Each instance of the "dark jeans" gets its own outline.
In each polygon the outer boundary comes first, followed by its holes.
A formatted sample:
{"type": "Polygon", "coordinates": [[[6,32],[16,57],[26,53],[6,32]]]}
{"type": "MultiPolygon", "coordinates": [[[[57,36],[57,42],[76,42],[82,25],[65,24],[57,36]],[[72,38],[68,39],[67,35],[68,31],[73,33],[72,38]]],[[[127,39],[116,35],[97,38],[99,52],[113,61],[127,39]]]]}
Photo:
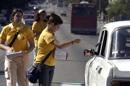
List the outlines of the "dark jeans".
{"type": "Polygon", "coordinates": [[[42,64],[40,69],[39,78],[39,86],[51,86],[52,81],[54,73],[54,71],[55,67],[53,66],[48,66],[44,64],[42,64]]]}

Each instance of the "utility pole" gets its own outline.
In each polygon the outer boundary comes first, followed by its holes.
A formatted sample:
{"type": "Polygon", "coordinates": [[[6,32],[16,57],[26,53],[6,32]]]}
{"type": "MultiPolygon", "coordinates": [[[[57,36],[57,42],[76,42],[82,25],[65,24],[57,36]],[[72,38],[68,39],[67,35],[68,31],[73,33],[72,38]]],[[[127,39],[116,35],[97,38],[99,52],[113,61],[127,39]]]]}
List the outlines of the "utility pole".
{"type": "Polygon", "coordinates": [[[102,0],[97,0],[96,5],[97,3],[97,9],[99,14],[101,14],[102,2],[102,0]]]}

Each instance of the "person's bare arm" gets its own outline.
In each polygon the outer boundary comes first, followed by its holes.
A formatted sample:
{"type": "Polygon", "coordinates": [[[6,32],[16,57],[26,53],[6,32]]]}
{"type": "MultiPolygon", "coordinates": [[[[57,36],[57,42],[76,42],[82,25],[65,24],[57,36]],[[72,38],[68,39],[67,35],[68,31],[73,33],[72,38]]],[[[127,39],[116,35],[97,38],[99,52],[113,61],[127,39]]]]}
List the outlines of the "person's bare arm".
{"type": "Polygon", "coordinates": [[[79,43],[80,41],[80,39],[74,39],[74,40],[67,42],[61,44],[55,43],[55,46],[60,49],[70,46],[76,43],[79,43]]]}
{"type": "Polygon", "coordinates": [[[7,51],[11,50],[11,48],[3,44],[0,44],[0,49],[7,51]]]}
{"type": "Polygon", "coordinates": [[[0,39],[0,49],[1,49],[5,51],[11,51],[12,50],[9,46],[5,45],[5,41],[0,39]]]}

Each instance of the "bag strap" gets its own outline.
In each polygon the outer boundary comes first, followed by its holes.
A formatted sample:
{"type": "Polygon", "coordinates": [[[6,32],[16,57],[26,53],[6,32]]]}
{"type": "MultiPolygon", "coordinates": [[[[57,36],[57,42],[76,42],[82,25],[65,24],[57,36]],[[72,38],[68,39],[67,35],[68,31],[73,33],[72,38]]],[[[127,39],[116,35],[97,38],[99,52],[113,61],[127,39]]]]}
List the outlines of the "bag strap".
{"type": "Polygon", "coordinates": [[[45,62],[49,57],[51,54],[55,49],[53,49],[53,50],[49,52],[41,62],[41,64],[45,62]]]}
{"type": "Polygon", "coordinates": [[[14,36],[14,37],[10,43],[11,44],[8,44],[9,47],[13,47],[12,46],[16,39],[19,33],[18,31],[14,36]]]}

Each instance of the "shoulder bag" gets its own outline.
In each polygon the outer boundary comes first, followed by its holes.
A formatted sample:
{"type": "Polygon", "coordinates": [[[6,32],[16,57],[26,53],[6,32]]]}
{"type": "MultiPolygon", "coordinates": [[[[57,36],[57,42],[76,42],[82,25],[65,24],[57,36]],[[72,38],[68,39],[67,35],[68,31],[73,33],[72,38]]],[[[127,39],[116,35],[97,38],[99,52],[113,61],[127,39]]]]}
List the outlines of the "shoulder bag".
{"type": "Polygon", "coordinates": [[[41,62],[42,63],[38,63],[40,64],[38,65],[34,64],[28,69],[26,74],[27,78],[29,81],[29,82],[33,83],[37,83],[37,82],[39,78],[39,66],[41,64],[45,62],[53,51],[53,50],[49,52],[46,56],[41,62]]]}
{"type": "MultiPolygon", "coordinates": [[[[20,52],[15,52],[17,53],[11,52],[6,52],[6,56],[10,58],[10,57],[13,58],[17,56],[18,55],[23,54],[20,52]],[[17,54],[17,55],[16,56],[16,54],[17,54]]],[[[7,46],[12,47],[13,43],[16,41],[17,35],[18,37],[19,32],[16,32],[12,40],[8,45],[7,43],[7,46]]]]}
{"type": "Polygon", "coordinates": [[[16,39],[19,33],[20,32],[16,32],[16,34],[15,34],[13,39],[12,40],[8,45],[9,47],[13,47],[12,46],[16,39]]]}

